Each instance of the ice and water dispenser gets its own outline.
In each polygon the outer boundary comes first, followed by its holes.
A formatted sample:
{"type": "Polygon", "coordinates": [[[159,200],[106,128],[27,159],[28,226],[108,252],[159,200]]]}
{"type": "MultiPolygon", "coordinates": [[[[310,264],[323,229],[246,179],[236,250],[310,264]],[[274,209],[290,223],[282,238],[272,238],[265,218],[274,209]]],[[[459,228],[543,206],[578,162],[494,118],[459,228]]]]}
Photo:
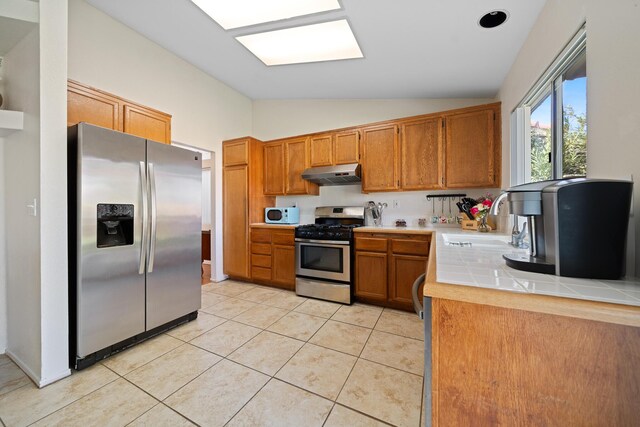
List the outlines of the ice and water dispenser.
{"type": "Polygon", "coordinates": [[[130,204],[97,204],[97,247],[102,248],[129,245],[132,245],[134,240],[134,205],[130,204]]]}

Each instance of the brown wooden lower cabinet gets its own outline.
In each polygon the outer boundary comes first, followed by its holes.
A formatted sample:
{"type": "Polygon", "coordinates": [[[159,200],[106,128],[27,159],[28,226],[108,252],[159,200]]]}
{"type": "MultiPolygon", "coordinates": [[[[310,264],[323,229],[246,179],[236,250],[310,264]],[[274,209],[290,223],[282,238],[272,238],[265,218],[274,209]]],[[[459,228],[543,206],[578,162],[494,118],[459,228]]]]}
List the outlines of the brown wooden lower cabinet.
{"type": "Polygon", "coordinates": [[[272,283],[276,284],[288,289],[293,289],[295,286],[295,246],[272,245],[272,247],[272,283]]]}
{"type": "Polygon", "coordinates": [[[432,298],[432,420],[434,426],[492,425],[526,426],[638,426],[640,419],[640,328],[597,321],[443,299],[432,298]]]}
{"type": "MultiPolygon", "coordinates": [[[[413,307],[412,290],[413,283],[421,274],[425,273],[427,262],[427,257],[408,255],[399,255],[393,254],[390,259],[390,263],[391,267],[390,271],[389,292],[388,299],[393,302],[407,306],[411,309],[413,307]]],[[[417,294],[422,296],[420,289],[417,294]]]]}
{"type": "Polygon", "coordinates": [[[355,297],[361,301],[410,311],[414,310],[411,292],[414,281],[426,271],[431,236],[427,234],[363,233],[358,231],[355,238],[355,297]]]}
{"type": "Polygon", "coordinates": [[[286,289],[291,290],[295,290],[295,256],[294,233],[294,229],[275,229],[271,227],[251,226],[251,277],[254,282],[286,289]]]}
{"type": "Polygon", "coordinates": [[[386,302],[388,293],[387,289],[388,287],[387,273],[388,267],[388,257],[386,253],[365,252],[357,251],[355,256],[356,272],[356,278],[355,295],[360,298],[364,298],[370,301],[376,301],[382,303],[386,302]]]}

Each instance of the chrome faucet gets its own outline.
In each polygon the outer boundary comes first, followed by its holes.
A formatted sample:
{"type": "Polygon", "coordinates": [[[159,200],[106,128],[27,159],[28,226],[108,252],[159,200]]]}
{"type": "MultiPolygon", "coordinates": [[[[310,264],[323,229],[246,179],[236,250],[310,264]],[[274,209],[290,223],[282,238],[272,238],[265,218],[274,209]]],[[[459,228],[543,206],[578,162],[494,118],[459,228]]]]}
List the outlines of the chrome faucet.
{"type": "Polygon", "coordinates": [[[489,215],[494,215],[492,216],[498,215],[500,205],[508,195],[509,193],[505,191],[500,194],[495,200],[492,205],[489,211],[489,215]]]}
{"type": "Polygon", "coordinates": [[[512,238],[511,245],[517,248],[528,248],[528,244],[525,243],[524,240],[527,234],[527,222],[524,222],[523,225],[522,230],[519,231],[518,228],[517,216],[514,214],[514,226],[512,232],[512,238]]]}

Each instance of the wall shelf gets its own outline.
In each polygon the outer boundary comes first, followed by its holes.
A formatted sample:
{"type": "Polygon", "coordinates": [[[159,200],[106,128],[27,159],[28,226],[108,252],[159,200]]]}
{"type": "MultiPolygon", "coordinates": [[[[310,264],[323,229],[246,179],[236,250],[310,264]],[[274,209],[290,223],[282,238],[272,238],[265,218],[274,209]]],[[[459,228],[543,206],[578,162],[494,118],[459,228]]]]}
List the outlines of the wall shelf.
{"type": "Polygon", "coordinates": [[[24,112],[5,110],[0,110],[0,137],[6,136],[12,133],[23,129],[24,117],[24,112]]]}

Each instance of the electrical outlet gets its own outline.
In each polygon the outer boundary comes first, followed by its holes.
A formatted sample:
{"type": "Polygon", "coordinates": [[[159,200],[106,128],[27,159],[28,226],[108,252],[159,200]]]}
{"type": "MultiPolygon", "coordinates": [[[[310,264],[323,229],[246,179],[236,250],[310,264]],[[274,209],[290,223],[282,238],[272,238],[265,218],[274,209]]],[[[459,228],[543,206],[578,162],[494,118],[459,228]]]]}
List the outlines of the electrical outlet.
{"type": "Polygon", "coordinates": [[[398,200],[393,200],[392,203],[392,207],[394,208],[398,208],[398,200]]]}

